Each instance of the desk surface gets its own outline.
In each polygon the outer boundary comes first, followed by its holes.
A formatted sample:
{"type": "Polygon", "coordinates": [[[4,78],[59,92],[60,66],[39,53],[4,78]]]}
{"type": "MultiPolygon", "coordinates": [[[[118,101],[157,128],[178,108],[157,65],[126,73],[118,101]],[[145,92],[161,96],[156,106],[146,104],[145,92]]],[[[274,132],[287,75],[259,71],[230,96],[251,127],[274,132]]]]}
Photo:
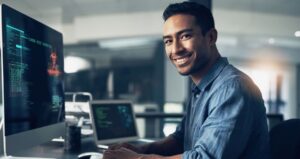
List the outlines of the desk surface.
{"type": "Polygon", "coordinates": [[[86,152],[101,152],[101,148],[100,150],[95,144],[93,138],[93,136],[84,136],[86,137],[82,137],[81,148],[82,149],[78,152],[68,152],[64,150],[64,143],[62,142],[50,142],[27,150],[21,151],[16,154],[16,156],[29,157],[44,157],[62,159],[76,159],[79,154],[86,152]]]}

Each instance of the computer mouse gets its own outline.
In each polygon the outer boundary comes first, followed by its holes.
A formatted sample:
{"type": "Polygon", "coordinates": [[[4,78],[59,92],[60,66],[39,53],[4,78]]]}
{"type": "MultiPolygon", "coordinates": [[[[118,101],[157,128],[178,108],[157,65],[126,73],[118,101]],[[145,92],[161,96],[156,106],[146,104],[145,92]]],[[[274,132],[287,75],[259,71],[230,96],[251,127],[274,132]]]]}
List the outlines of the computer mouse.
{"type": "Polygon", "coordinates": [[[98,152],[86,152],[78,155],[78,159],[102,159],[103,158],[103,154],[98,152]]]}

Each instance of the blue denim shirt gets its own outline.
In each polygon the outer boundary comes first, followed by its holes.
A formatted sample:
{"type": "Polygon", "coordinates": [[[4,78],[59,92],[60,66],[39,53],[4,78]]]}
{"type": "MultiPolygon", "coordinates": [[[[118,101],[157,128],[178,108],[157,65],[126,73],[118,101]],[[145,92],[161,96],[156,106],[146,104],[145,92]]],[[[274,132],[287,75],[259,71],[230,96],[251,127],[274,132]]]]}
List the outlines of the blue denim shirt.
{"type": "Polygon", "coordinates": [[[193,84],[192,95],[187,108],[187,113],[173,135],[176,139],[184,145],[183,159],[269,159],[269,140],[266,116],[264,104],[260,91],[248,76],[229,64],[226,58],[219,58],[217,62],[197,86],[193,84]]]}

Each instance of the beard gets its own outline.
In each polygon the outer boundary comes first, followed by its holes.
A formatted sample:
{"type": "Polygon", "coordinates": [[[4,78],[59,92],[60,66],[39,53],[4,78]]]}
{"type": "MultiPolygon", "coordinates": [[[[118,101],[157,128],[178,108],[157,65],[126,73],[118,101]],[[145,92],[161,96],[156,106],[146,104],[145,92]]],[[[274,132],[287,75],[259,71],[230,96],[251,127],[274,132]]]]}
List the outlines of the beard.
{"type": "Polygon", "coordinates": [[[206,65],[207,65],[209,61],[209,57],[207,56],[202,56],[201,58],[197,58],[192,64],[191,68],[188,68],[190,69],[184,72],[180,72],[180,70],[178,70],[179,74],[184,76],[188,76],[196,73],[204,69],[206,65]]]}

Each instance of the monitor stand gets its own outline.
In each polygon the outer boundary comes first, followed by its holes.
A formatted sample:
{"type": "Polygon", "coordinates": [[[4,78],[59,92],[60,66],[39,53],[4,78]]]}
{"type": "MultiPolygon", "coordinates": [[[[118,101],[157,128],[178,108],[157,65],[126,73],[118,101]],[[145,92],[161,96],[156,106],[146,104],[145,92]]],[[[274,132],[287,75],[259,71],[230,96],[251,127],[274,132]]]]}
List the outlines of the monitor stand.
{"type": "Polygon", "coordinates": [[[0,159],[56,159],[54,158],[47,158],[33,157],[22,157],[8,156],[4,156],[6,157],[1,157],[0,159]]]}
{"type": "Polygon", "coordinates": [[[2,159],[2,158],[4,155],[4,146],[3,135],[4,137],[3,130],[3,120],[1,116],[0,123],[0,159],[2,159]]]}
{"type": "Polygon", "coordinates": [[[4,138],[3,129],[3,121],[1,117],[0,121],[1,119],[0,124],[0,159],[56,159],[54,158],[50,158],[34,157],[20,157],[10,156],[6,156],[4,153],[4,145],[3,136],[4,138]]]}

